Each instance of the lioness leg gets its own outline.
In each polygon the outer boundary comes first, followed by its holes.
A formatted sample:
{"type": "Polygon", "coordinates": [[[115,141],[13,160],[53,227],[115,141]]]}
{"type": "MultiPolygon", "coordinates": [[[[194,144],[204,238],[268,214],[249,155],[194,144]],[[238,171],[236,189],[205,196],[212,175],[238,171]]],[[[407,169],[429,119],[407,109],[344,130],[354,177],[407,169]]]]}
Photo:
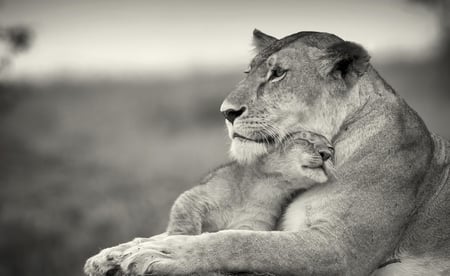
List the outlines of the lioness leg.
{"type": "Polygon", "coordinates": [[[278,232],[235,230],[226,230],[215,233],[210,233],[194,236],[185,236],[181,235],[173,236],[154,242],[147,242],[138,247],[131,248],[124,253],[126,256],[121,264],[121,269],[127,275],[134,276],[150,274],[159,275],[189,275],[196,273],[203,275],[216,271],[237,272],[241,271],[270,272],[262,275],[305,273],[305,275],[341,275],[346,274],[345,257],[339,240],[325,237],[319,232],[304,231],[300,232],[278,232]],[[317,259],[319,252],[327,253],[317,259]]]}

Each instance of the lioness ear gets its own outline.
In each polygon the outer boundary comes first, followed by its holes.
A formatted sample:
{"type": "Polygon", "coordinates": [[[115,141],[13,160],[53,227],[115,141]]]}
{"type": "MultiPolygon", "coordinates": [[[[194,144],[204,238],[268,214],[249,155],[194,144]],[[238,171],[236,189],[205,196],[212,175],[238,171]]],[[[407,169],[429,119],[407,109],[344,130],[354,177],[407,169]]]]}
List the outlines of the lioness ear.
{"type": "Polygon", "coordinates": [[[348,87],[352,87],[356,82],[367,70],[369,64],[370,56],[364,48],[356,43],[344,41],[334,44],[326,49],[320,58],[319,69],[320,74],[325,77],[330,76],[336,79],[343,79],[348,87]]]}
{"type": "Polygon", "coordinates": [[[269,45],[278,40],[277,38],[271,36],[264,33],[257,29],[254,29],[253,34],[253,45],[256,49],[258,52],[265,48],[269,45]]]}

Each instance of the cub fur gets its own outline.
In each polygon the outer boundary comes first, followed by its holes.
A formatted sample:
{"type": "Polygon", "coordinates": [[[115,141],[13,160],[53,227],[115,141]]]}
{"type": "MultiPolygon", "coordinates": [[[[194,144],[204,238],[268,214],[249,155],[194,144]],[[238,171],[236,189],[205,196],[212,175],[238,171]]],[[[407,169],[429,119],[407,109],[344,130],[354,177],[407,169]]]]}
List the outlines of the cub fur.
{"type": "Polygon", "coordinates": [[[305,131],[292,134],[282,145],[252,164],[242,165],[237,162],[218,170],[208,177],[204,184],[195,187],[181,195],[173,205],[167,230],[169,235],[181,234],[194,235],[204,232],[214,232],[226,229],[258,230],[265,231],[274,230],[284,208],[297,192],[307,189],[316,184],[324,183],[329,180],[332,173],[332,161],[333,149],[329,141],[321,135],[305,131]]]}

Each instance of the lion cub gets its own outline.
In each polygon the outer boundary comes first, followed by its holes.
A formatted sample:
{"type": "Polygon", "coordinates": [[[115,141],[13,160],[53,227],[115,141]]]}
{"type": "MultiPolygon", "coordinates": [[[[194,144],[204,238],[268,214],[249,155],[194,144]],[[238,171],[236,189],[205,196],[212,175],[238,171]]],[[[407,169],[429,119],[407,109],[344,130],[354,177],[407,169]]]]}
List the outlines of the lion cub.
{"type": "Polygon", "coordinates": [[[309,132],[300,132],[290,136],[280,147],[276,148],[250,165],[241,165],[237,163],[218,169],[212,173],[204,180],[202,185],[197,186],[183,193],[175,202],[172,208],[167,233],[171,235],[180,234],[191,235],[228,229],[260,230],[265,231],[274,230],[285,206],[295,194],[316,184],[328,181],[332,167],[333,148],[326,138],[320,135],[309,132]]]}

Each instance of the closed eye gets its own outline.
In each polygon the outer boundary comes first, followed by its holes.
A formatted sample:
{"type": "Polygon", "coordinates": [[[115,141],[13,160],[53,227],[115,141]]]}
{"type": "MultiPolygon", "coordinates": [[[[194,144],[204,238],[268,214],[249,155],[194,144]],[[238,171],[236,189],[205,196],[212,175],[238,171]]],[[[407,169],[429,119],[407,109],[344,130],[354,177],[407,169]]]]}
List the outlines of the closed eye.
{"type": "Polygon", "coordinates": [[[250,73],[251,69],[251,66],[247,66],[249,67],[243,72],[246,74],[250,73]]]}

